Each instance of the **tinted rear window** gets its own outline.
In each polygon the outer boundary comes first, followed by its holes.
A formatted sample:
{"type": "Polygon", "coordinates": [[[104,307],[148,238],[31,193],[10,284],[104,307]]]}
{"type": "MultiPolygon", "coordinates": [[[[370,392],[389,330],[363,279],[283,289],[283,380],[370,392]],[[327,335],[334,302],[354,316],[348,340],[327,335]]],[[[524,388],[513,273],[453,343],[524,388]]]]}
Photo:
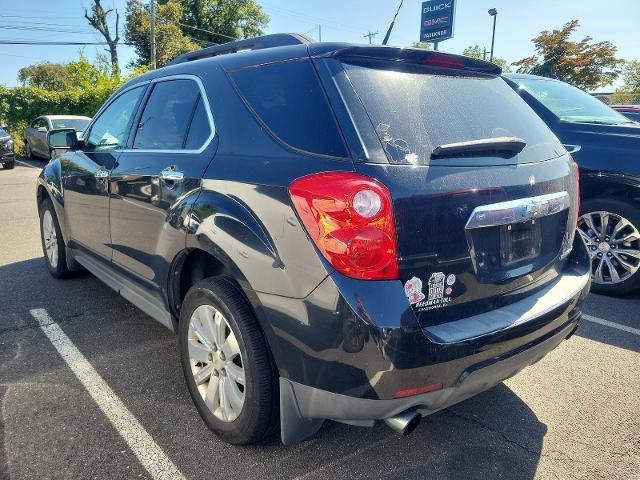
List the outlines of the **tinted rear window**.
{"type": "Polygon", "coordinates": [[[195,110],[191,122],[185,145],[185,149],[199,149],[209,137],[211,133],[211,129],[202,97],[200,96],[195,110]]]}
{"type": "MultiPolygon", "coordinates": [[[[142,114],[137,130],[133,146],[134,149],[174,150],[184,149],[184,144],[189,126],[200,97],[200,91],[198,85],[195,81],[186,79],[162,81],[155,84],[142,114]]],[[[208,138],[208,133],[204,138],[208,138]]]]}
{"type": "Polygon", "coordinates": [[[264,127],[278,140],[288,146],[309,153],[335,157],[347,157],[346,149],[330,108],[312,64],[307,60],[292,61],[232,71],[230,75],[244,101],[264,127]]]}
{"type": "Polygon", "coordinates": [[[520,137],[526,141],[527,145],[517,158],[522,162],[550,159],[557,156],[558,142],[548,128],[526,103],[499,77],[479,76],[469,77],[436,75],[412,71],[399,71],[381,68],[374,68],[344,63],[344,68],[349,79],[363,103],[390,162],[402,164],[428,164],[434,147],[447,144],[493,137],[520,137]]]}

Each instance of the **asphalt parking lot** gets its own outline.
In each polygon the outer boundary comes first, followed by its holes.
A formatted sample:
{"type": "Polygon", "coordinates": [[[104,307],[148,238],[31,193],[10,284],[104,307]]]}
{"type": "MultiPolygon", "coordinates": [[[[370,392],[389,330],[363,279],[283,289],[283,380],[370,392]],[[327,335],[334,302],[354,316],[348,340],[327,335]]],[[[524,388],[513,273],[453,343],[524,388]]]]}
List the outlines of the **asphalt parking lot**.
{"type": "Polygon", "coordinates": [[[584,311],[588,315],[575,335],[539,362],[498,387],[447,410],[426,418],[411,437],[402,438],[381,424],[371,430],[327,422],[318,434],[300,445],[284,447],[277,438],[249,447],[234,447],[220,442],[204,425],[191,402],[180,370],[176,337],[87,273],[66,281],[54,280],[47,272],[41,250],[35,198],[35,180],[44,162],[20,160],[14,170],[0,170],[0,479],[145,478],[359,478],[478,478],[639,479],[640,471],[640,294],[616,300],[591,294],[584,311]],[[80,355],[65,361],[47,328],[42,328],[31,310],[44,310],[47,320],[58,325],[70,345],[78,349],[80,355]],[[105,380],[91,396],[78,370],[105,380]],[[134,449],[126,440],[133,433],[139,440],[134,449]]]}

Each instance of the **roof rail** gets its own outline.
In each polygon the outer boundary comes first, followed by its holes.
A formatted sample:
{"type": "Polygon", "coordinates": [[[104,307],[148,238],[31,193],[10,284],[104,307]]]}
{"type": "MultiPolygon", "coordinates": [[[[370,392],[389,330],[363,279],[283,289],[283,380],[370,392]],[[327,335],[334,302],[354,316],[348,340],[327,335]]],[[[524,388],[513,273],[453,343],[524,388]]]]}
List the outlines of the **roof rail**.
{"type": "Polygon", "coordinates": [[[305,35],[293,33],[279,33],[237,40],[186,53],[176,57],[167,65],[173,65],[215,56],[238,52],[244,50],[256,50],[284,46],[306,44],[313,43],[313,40],[305,35]]]}

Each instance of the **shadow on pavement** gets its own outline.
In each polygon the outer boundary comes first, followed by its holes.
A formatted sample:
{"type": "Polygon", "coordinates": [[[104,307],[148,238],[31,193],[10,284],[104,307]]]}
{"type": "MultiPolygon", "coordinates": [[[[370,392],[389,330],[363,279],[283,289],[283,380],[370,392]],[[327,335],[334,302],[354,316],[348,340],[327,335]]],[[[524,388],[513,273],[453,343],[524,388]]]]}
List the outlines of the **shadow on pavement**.
{"type": "MultiPolygon", "coordinates": [[[[590,293],[585,302],[584,313],[626,327],[640,329],[640,291],[621,297],[611,297],[590,293]]],[[[640,337],[636,334],[582,319],[576,335],[587,339],[636,352],[640,352],[640,337]]]]}
{"type": "MultiPolygon", "coordinates": [[[[277,436],[250,447],[235,447],[222,443],[202,422],[191,402],[182,377],[176,337],[88,274],[64,281],[50,278],[41,257],[0,267],[0,291],[12,291],[11,299],[0,306],[0,395],[12,382],[52,382],[66,368],[28,313],[30,308],[46,308],[89,361],[187,478],[210,478],[233,471],[237,478],[354,478],[358,477],[396,479],[427,478],[467,479],[472,478],[508,478],[531,479],[535,477],[547,428],[518,396],[503,384],[451,408],[426,418],[410,437],[399,437],[380,422],[375,428],[360,428],[327,421],[315,436],[298,445],[282,446],[277,436]],[[15,361],[19,348],[22,361],[15,361]]],[[[0,447],[0,478],[4,478],[7,460],[4,447],[0,447]]],[[[94,412],[83,412],[84,418],[71,417],[73,422],[93,422],[91,415],[99,414],[96,406],[94,412]]],[[[102,433],[88,428],[83,434],[91,438],[102,433]]],[[[0,440],[4,430],[3,419],[0,423],[0,440]]],[[[102,466],[95,464],[95,474],[102,466]]]]}

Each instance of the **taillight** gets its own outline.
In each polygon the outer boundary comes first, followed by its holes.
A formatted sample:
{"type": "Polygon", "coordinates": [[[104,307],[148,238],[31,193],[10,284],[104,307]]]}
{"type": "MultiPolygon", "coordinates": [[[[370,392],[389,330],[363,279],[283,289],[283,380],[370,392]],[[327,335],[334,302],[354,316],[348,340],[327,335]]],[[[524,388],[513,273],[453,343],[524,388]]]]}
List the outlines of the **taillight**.
{"type": "Polygon", "coordinates": [[[567,224],[567,230],[563,242],[560,257],[560,259],[564,259],[571,253],[573,246],[576,231],[580,217],[579,218],[580,202],[580,177],[578,164],[574,162],[572,165],[574,169],[577,184],[574,190],[577,196],[576,200],[572,205],[569,211],[569,218],[567,224]]]}
{"type": "Polygon", "coordinates": [[[395,227],[391,197],[386,187],[371,178],[349,172],[327,172],[306,176],[295,180],[288,189],[294,206],[308,233],[325,258],[340,272],[350,277],[371,280],[394,279],[398,278],[398,265],[395,227]]]}

